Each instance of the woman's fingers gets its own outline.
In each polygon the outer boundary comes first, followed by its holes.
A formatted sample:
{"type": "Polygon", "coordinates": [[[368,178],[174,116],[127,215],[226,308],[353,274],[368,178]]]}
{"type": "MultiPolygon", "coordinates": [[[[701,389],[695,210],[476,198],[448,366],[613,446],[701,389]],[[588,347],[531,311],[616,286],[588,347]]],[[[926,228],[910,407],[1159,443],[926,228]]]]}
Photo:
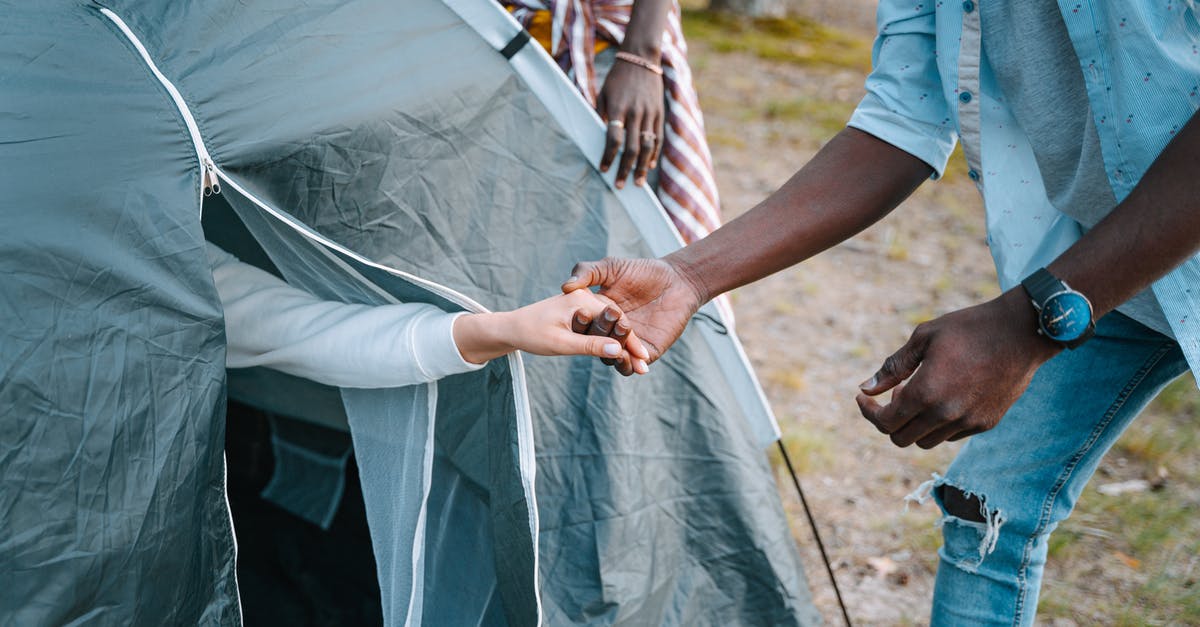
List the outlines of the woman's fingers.
{"type": "Polygon", "coordinates": [[[646,181],[651,162],[655,158],[659,132],[656,115],[644,117],[642,130],[639,136],[640,150],[637,160],[634,175],[635,185],[644,186],[646,181]]]}
{"type": "Polygon", "coordinates": [[[626,180],[631,172],[641,151],[640,137],[643,117],[641,111],[634,110],[628,114],[625,120],[625,137],[624,148],[616,177],[615,185],[619,189],[623,188],[626,180]]]}
{"type": "Polygon", "coordinates": [[[571,333],[564,334],[559,343],[560,354],[569,355],[588,355],[605,359],[617,359],[623,352],[619,342],[611,338],[571,333]]]}
{"type": "Polygon", "coordinates": [[[665,138],[665,112],[658,115],[655,125],[656,138],[654,150],[649,163],[649,168],[652,170],[658,167],[658,163],[661,156],[665,138]]]}
{"type": "Polygon", "coordinates": [[[626,133],[624,120],[621,118],[615,118],[607,121],[605,149],[600,164],[600,168],[601,172],[607,172],[611,166],[625,141],[626,133]]]}

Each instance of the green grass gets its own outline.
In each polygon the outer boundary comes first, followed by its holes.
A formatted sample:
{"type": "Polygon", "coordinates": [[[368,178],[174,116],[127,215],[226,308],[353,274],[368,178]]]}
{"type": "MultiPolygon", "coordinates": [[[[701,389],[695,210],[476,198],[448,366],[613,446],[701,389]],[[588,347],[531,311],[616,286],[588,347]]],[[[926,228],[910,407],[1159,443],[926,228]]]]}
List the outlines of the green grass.
{"type": "MultiPolygon", "coordinates": [[[[833,462],[833,453],[834,447],[831,436],[822,432],[800,428],[784,435],[783,439],[784,445],[798,475],[803,476],[829,467],[833,462]]],[[[768,457],[773,468],[786,468],[776,446],[771,446],[768,450],[768,457]]]]}
{"type": "Polygon", "coordinates": [[[842,130],[854,109],[855,103],[844,103],[826,99],[814,98],[796,98],[792,99],[766,99],[754,113],[768,120],[791,121],[802,122],[822,137],[831,137],[842,130]]]}
{"type": "Polygon", "coordinates": [[[1081,497],[1071,518],[1050,538],[1050,562],[1039,608],[1040,618],[1067,617],[1083,623],[1100,620],[1113,625],[1173,625],[1200,624],[1200,478],[1200,457],[1196,454],[1198,438],[1196,432],[1200,419],[1200,397],[1191,376],[1186,376],[1168,386],[1118,442],[1108,457],[1125,459],[1122,477],[1096,477],[1081,497]],[[1163,489],[1117,496],[1103,496],[1094,487],[1104,482],[1132,477],[1154,478],[1160,468],[1169,470],[1163,489]]]}
{"type": "Polygon", "coordinates": [[[718,53],[745,52],[767,60],[785,62],[808,66],[820,66],[856,70],[865,74],[870,71],[871,40],[824,26],[812,20],[800,17],[764,18],[749,18],[705,11],[685,10],[683,16],[684,35],[690,41],[704,41],[718,53]]]}

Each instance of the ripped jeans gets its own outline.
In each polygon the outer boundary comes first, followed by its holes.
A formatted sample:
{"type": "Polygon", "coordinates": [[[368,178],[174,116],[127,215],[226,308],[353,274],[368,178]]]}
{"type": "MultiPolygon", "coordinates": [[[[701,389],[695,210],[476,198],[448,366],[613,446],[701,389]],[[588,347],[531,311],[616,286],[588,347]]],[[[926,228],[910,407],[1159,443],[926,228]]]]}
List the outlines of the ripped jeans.
{"type": "Polygon", "coordinates": [[[1115,311],[1098,322],[1095,337],[1075,351],[1064,351],[1039,369],[1027,390],[994,429],[970,438],[944,476],[927,483],[913,498],[922,500],[932,495],[946,511],[942,491],[955,488],[980,500],[980,513],[986,522],[974,522],[947,514],[942,523],[944,544],[941,549],[932,610],[932,625],[1033,625],[1050,533],[1069,515],[1101,459],[1123,431],[1164,386],[1188,369],[1178,343],[1115,311]]]}

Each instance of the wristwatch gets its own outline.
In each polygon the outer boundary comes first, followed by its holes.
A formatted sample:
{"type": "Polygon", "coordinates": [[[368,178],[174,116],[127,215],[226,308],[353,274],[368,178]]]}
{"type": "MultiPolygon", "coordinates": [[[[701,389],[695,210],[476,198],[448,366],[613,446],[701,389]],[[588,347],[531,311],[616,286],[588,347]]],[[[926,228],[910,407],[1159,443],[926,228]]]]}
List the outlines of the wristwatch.
{"type": "Polygon", "coordinates": [[[1023,280],[1021,284],[1031,299],[1033,306],[1037,312],[1038,332],[1053,341],[1068,349],[1075,349],[1094,335],[1095,327],[1091,303],[1083,294],[1073,289],[1046,269],[1042,268],[1023,280]]]}

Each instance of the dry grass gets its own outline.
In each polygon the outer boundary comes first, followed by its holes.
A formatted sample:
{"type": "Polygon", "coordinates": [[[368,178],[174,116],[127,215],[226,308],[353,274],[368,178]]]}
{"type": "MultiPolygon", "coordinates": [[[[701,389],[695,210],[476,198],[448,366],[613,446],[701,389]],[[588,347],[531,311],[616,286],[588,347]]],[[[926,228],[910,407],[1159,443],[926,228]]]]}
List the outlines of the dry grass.
{"type": "MultiPolygon", "coordinates": [[[[954,445],[927,451],[897,449],[860,418],[853,401],[855,385],[906,339],[915,323],[999,295],[985,242],[982,209],[960,154],[955,154],[942,180],[924,186],[895,214],[847,244],[736,293],[740,333],[778,415],[792,459],[796,463],[827,542],[852,613],[858,624],[926,624],[940,534],[934,527],[939,514],[929,505],[905,511],[901,498],[954,458],[954,445]],[[895,571],[881,574],[876,567],[884,557],[895,571]]],[[[1060,625],[1200,625],[1200,539],[1200,395],[1190,377],[1170,386],[1109,453],[1073,515],[1053,537],[1039,620],[1060,625]],[[1166,472],[1160,489],[1115,498],[1098,493],[1094,485],[1136,478],[1158,479],[1166,472]]],[[[869,67],[870,38],[855,29],[839,30],[801,18],[751,21],[687,11],[685,22],[727,218],[739,214],[776,189],[840,128],[862,94],[862,82],[869,67]]],[[[841,620],[791,484],[780,482],[780,489],[803,554],[814,595],[829,625],[841,620]]],[[[829,2],[797,2],[801,10],[830,6],[829,2]]]]}

